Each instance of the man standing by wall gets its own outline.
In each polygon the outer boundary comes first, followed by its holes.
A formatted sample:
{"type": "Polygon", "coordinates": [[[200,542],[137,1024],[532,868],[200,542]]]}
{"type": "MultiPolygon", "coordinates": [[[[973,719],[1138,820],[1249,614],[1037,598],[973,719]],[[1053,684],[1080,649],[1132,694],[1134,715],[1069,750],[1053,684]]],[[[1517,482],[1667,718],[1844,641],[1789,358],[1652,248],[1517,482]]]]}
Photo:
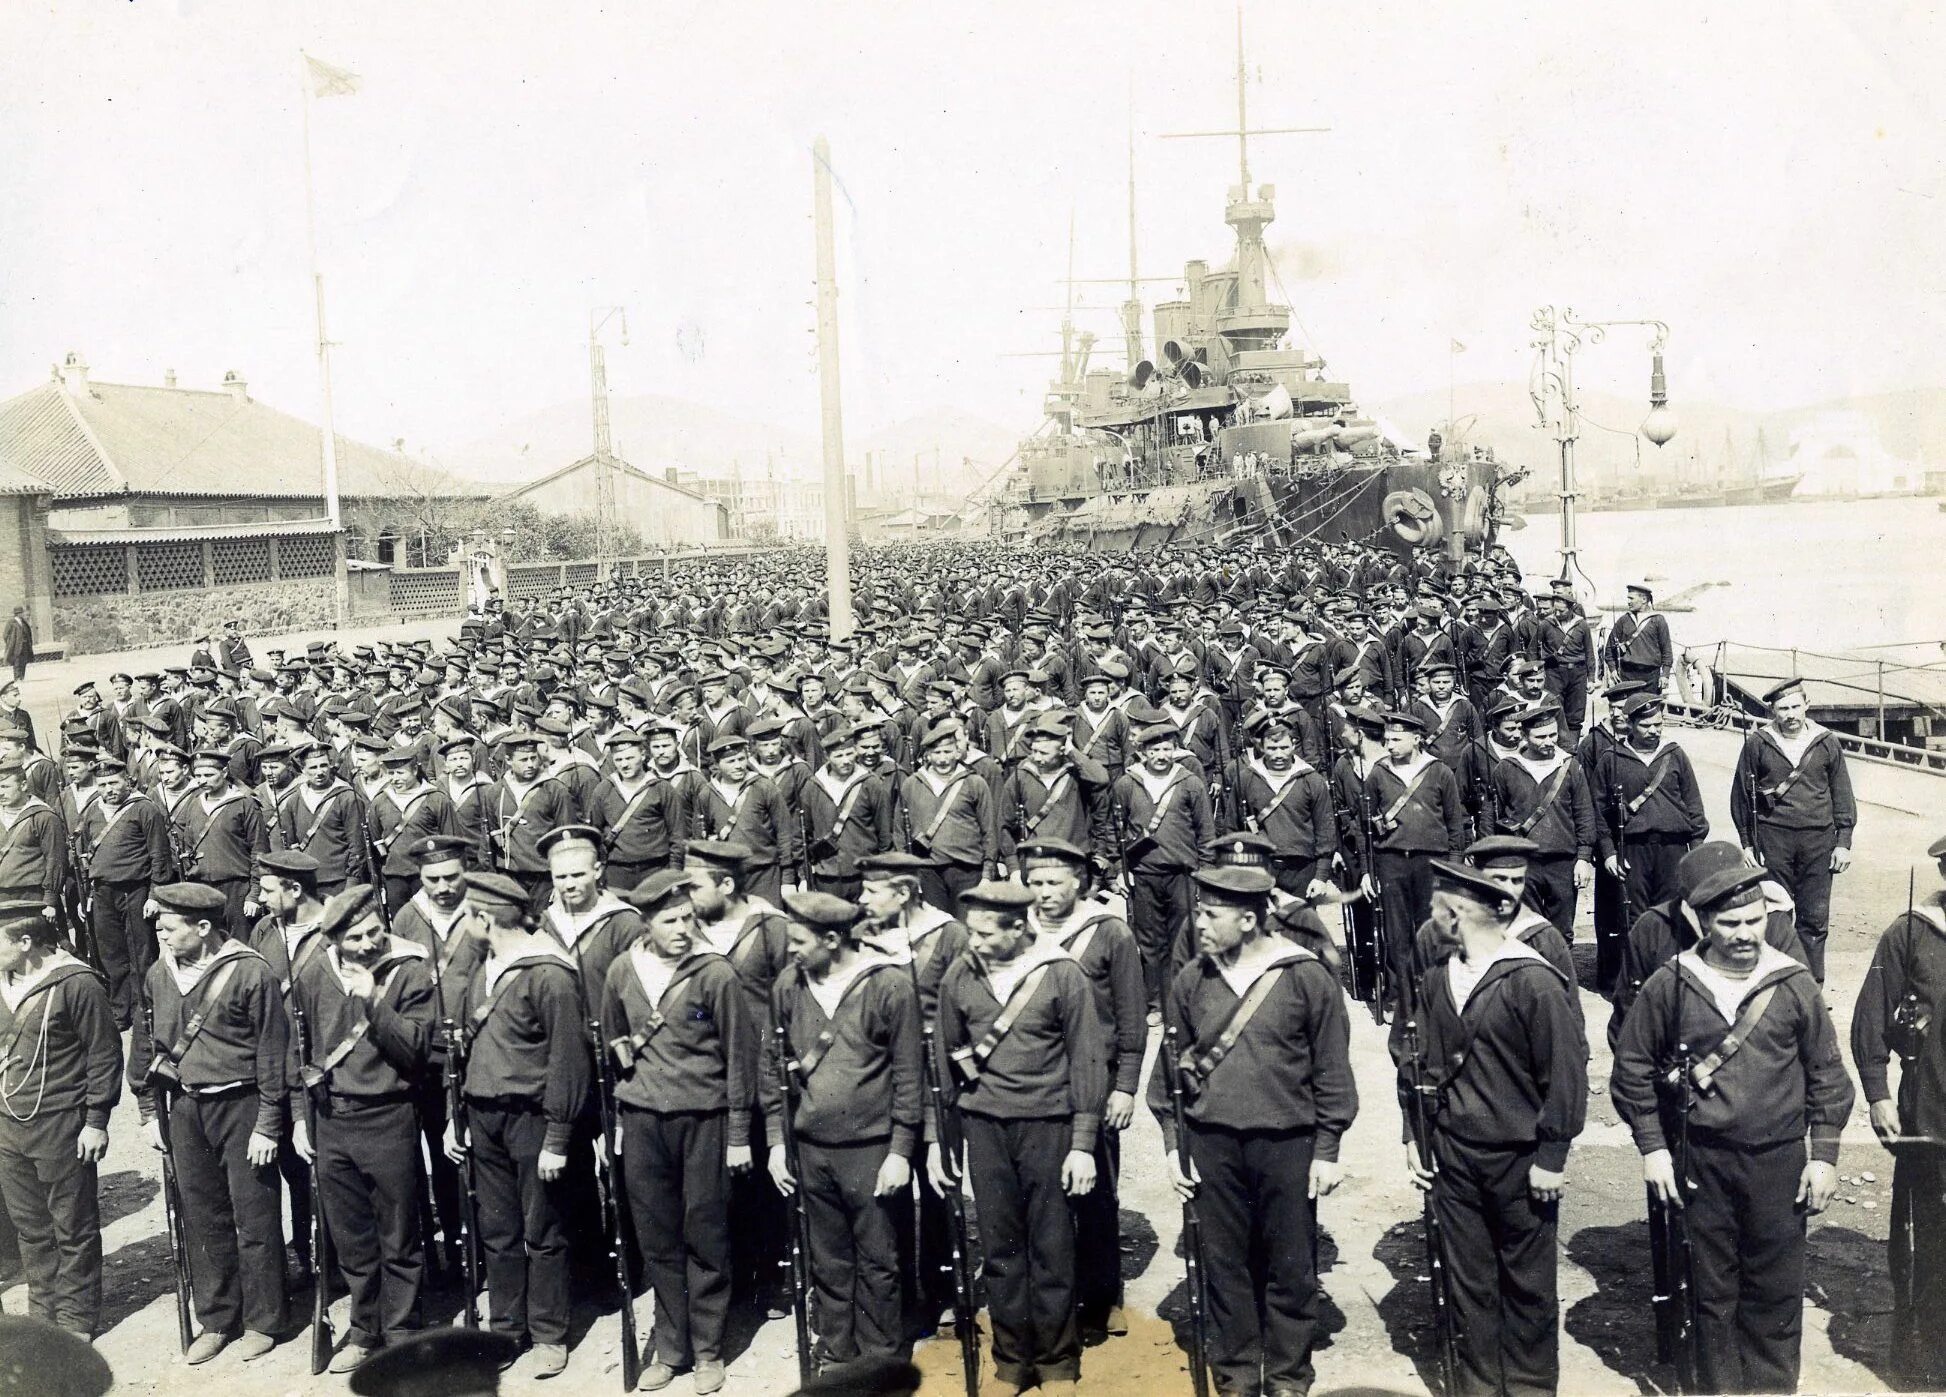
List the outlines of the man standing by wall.
{"type": "Polygon", "coordinates": [[[16,682],[23,680],[34,649],[34,639],[31,624],[28,620],[24,606],[16,605],[7,621],[0,628],[0,657],[10,669],[12,679],[16,682]]]}

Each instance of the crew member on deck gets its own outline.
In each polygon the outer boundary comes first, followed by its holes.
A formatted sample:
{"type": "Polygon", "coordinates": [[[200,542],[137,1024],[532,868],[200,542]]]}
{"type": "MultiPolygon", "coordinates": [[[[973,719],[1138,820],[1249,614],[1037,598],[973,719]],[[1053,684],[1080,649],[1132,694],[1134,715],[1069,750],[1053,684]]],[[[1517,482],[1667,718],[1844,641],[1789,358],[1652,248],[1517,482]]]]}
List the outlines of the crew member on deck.
{"type": "Polygon", "coordinates": [[[1823,983],[1832,878],[1849,868],[1857,811],[1843,749],[1835,734],[1807,719],[1807,698],[1802,681],[1792,678],[1763,695],[1772,717],[1745,735],[1730,792],[1732,817],[1745,850],[1788,890],[1796,906],[1798,934],[1815,977],[1823,983]]]}

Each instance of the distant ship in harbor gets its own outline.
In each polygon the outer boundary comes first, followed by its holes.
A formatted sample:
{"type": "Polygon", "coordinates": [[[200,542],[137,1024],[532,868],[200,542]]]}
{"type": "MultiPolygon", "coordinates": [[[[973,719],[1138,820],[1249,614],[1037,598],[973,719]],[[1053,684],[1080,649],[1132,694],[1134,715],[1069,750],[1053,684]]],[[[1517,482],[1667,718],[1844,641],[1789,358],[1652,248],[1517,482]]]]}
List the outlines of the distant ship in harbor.
{"type": "Polygon", "coordinates": [[[1598,511],[1705,508],[1782,503],[1792,498],[1805,477],[1802,470],[1772,470],[1764,434],[1760,429],[1747,463],[1741,470],[1733,468],[1735,457],[1729,433],[1726,429],[1723,450],[1710,473],[1692,458],[1690,470],[1680,473],[1673,482],[1665,479],[1643,488],[1620,491],[1594,491],[1588,508],[1598,511]]]}

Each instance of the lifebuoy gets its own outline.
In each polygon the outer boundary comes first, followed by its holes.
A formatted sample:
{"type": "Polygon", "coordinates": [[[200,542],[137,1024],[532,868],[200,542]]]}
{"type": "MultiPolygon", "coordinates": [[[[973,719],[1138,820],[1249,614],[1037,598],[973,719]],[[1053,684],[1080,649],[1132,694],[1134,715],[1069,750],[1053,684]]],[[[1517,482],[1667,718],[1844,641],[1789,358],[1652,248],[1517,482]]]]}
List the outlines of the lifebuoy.
{"type": "Polygon", "coordinates": [[[1432,498],[1423,490],[1413,489],[1390,492],[1382,502],[1382,513],[1398,537],[1412,546],[1426,546],[1438,543],[1445,533],[1444,522],[1432,498]]]}
{"type": "Polygon", "coordinates": [[[1475,483],[1468,491],[1459,514],[1459,530],[1466,538],[1477,539],[1484,536],[1487,522],[1487,492],[1484,486],[1475,483]]]}

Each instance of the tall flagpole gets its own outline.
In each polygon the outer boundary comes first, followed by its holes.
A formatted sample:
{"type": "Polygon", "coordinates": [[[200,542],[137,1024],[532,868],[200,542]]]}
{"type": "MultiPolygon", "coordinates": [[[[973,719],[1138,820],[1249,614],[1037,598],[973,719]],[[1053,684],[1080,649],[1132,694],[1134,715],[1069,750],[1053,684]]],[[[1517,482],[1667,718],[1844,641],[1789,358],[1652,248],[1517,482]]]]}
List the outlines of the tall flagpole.
{"type": "Polygon", "coordinates": [[[308,56],[299,50],[299,74],[301,87],[307,245],[314,292],[316,339],[321,395],[321,452],[323,484],[328,519],[334,530],[334,567],[335,617],[340,626],[348,620],[349,594],[338,477],[328,337],[326,327],[323,278],[319,266],[311,151],[312,84],[308,56]]]}
{"type": "Polygon", "coordinates": [[[813,145],[817,307],[817,342],[819,350],[823,454],[823,495],[827,557],[828,622],[832,641],[848,638],[856,627],[850,589],[846,474],[843,454],[838,336],[838,295],[831,193],[830,150],[825,138],[819,135],[813,145]]]}

